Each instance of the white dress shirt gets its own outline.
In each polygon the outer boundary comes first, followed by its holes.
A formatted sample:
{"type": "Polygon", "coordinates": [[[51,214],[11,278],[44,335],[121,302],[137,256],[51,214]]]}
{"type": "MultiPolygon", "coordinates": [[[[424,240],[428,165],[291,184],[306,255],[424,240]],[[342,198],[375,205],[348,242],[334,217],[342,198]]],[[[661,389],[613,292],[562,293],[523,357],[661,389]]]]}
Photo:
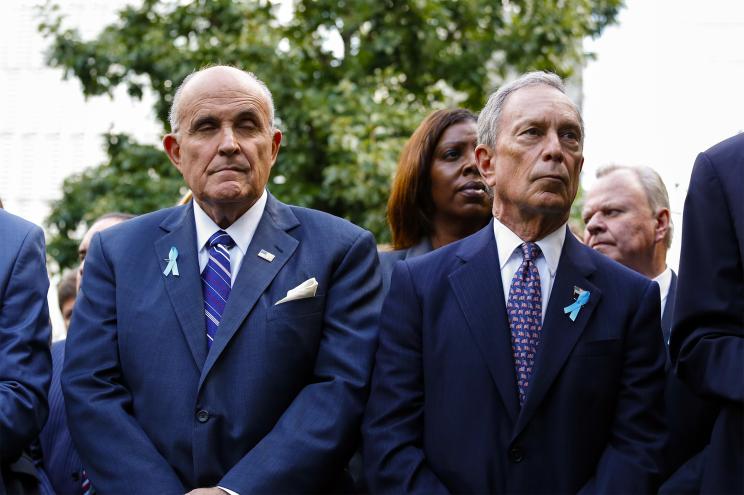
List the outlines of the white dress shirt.
{"type": "Polygon", "coordinates": [[[221,229],[202,209],[197,202],[193,201],[199,264],[199,270],[201,274],[208,263],[209,258],[207,243],[210,237],[219,230],[225,230],[237,245],[230,252],[231,287],[234,283],[238,272],[264,211],[267,199],[267,193],[265,188],[263,193],[253,206],[226,229],[221,229]]]}
{"type": "Polygon", "coordinates": [[[672,273],[671,268],[667,267],[664,271],[652,280],[658,283],[660,289],[661,303],[660,307],[662,318],[663,315],[672,278],[672,273]]]}
{"type": "MultiPolygon", "coordinates": [[[[542,320],[544,320],[551,290],[554,282],[563,245],[565,241],[566,231],[566,223],[553,232],[536,242],[542,253],[535,261],[539,273],[542,299],[542,320]]],[[[525,242],[512,231],[494,217],[494,233],[498,250],[500,267],[505,303],[508,303],[509,291],[511,286],[511,282],[523,259],[523,255],[520,246],[525,242]]]]}

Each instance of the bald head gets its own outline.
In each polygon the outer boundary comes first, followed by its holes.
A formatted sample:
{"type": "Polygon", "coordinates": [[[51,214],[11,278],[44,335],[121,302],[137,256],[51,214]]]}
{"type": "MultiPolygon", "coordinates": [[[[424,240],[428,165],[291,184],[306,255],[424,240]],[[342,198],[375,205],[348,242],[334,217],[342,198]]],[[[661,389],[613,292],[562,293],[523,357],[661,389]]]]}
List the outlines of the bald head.
{"type": "Polygon", "coordinates": [[[181,121],[183,117],[183,103],[189,101],[189,96],[201,92],[207,87],[217,91],[219,87],[214,85],[216,80],[226,85],[234,85],[238,83],[242,83],[249,87],[257,88],[264,97],[269,116],[270,126],[274,128],[274,107],[272,94],[264,82],[257,78],[253,73],[229,66],[219,65],[209,67],[193,72],[186,77],[176,91],[169,113],[169,124],[173,133],[178,133],[181,127],[181,121]]]}

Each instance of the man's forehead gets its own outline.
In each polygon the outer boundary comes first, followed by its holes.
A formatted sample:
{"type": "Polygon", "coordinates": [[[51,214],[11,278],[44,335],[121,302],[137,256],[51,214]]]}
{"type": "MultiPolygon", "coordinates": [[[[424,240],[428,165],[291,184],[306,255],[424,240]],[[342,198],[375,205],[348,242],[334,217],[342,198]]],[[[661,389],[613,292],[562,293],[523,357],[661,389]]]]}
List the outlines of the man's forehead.
{"type": "Polygon", "coordinates": [[[184,87],[182,97],[185,101],[202,98],[227,98],[243,95],[262,100],[266,100],[266,96],[258,83],[247,74],[237,69],[226,67],[215,67],[203,71],[195,75],[184,87]]]}
{"type": "Polygon", "coordinates": [[[218,110],[222,111],[226,110],[233,113],[250,112],[258,112],[268,117],[269,107],[267,100],[259,87],[241,86],[203,87],[184,96],[182,106],[182,118],[189,120],[218,110]]]}
{"type": "Polygon", "coordinates": [[[610,192],[621,192],[628,191],[643,192],[643,191],[640,181],[636,175],[632,170],[622,168],[620,169],[612,170],[607,173],[598,179],[596,185],[596,189],[606,190],[610,192]]]}
{"type": "Polygon", "coordinates": [[[521,88],[513,92],[505,101],[503,113],[514,121],[521,120],[543,120],[559,116],[579,126],[579,117],[578,110],[568,96],[557,89],[547,85],[540,84],[521,88]]]}
{"type": "Polygon", "coordinates": [[[584,210],[610,206],[626,206],[630,205],[637,206],[638,201],[642,201],[644,193],[638,182],[633,176],[632,171],[622,169],[620,170],[614,170],[599,178],[587,194],[584,210]]]}

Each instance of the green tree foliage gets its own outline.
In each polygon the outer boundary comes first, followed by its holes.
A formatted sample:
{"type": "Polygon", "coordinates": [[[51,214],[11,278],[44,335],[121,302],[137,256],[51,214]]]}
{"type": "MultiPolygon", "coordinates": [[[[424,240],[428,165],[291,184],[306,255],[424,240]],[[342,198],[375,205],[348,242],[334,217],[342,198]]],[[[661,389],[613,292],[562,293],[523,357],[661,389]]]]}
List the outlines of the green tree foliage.
{"type": "MultiPolygon", "coordinates": [[[[147,0],[127,8],[93,40],[83,40],[75,29],[69,28],[56,6],[49,4],[42,11],[41,31],[51,40],[47,63],[80,81],[85,96],[110,94],[120,85],[137,98],[150,91],[155,97],[155,113],[167,132],[167,111],[178,83],[193,70],[211,64],[230,64],[255,72],[272,90],[284,139],[270,188],[283,201],[324,210],[344,217],[373,231],[381,242],[389,239],[384,216],[390,181],[401,146],[423,117],[434,109],[456,105],[478,110],[489,92],[509,74],[544,68],[568,77],[585,58],[580,41],[586,36],[597,36],[605,26],[614,21],[623,0],[295,0],[292,18],[279,21],[277,3],[264,0],[209,0],[185,1],[147,0]]],[[[179,184],[163,153],[119,135],[113,148],[108,136],[110,161],[66,180],[62,199],[54,205],[48,224],[53,234],[51,255],[63,267],[70,266],[70,236],[101,212],[113,209],[141,212],[173,204],[178,198],[179,184]]]]}

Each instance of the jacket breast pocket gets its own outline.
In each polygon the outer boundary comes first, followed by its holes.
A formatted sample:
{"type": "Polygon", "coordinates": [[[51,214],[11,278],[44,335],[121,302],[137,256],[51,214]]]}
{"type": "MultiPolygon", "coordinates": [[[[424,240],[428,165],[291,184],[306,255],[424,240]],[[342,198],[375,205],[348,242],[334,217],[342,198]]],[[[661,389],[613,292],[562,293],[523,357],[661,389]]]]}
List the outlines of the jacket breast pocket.
{"type": "Polygon", "coordinates": [[[267,320],[270,321],[280,319],[290,319],[299,318],[321,313],[324,309],[325,295],[317,295],[312,297],[294,300],[282,303],[277,305],[273,305],[267,312],[267,320]]]}
{"type": "Polygon", "coordinates": [[[574,349],[572,354],[574,357],[583,356],[605,356],[617,354],[622,351],[622,340],[618,339],[608,339],[606,340],[599,340],[583,342],[579,342],[574,349]]]}

